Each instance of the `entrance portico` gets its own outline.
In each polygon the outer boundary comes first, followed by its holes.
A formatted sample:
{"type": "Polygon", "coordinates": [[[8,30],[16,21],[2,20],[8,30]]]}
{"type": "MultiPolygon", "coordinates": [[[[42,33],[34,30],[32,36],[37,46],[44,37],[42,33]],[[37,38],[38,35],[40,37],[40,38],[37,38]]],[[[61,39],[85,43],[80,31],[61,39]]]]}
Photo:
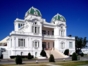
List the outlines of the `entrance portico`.
{"type": "Polygon", "coordinates": [[[50,40],[43,40],[42,44],[42,48],[43,46],[45,50],[54,49],[54,41],[50,40]]]}

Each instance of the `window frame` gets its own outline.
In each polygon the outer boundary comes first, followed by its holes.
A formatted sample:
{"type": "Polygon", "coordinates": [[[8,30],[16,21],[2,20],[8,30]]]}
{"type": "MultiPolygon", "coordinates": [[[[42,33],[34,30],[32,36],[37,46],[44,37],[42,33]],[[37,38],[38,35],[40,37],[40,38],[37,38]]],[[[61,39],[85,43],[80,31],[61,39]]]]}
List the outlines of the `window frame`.
{"type": "Polygon", "coordinates": [[[38,40],[34,40],[33,43],[33,48],[38,49],[39,47],[39,41],[38,40]]]}
{"type": "Polygon", "coordinates": [[[18,41],[18,47],[25,47],[25,39],[23,38],[19,38],[18,41]]]}
{"type": "Polygon", "coordinates": [[[32,33],[37,34],[41,33],[40,32],[40,26],[36,24],[38,23],[36,22],[34,22],[32,26],[32,30],[31,28],[32,33]]]}
{"type": "Polygon", "coordinates": [[[73,47],[73,42],[69,42],[69,48],[72,49],[73,47]]]}

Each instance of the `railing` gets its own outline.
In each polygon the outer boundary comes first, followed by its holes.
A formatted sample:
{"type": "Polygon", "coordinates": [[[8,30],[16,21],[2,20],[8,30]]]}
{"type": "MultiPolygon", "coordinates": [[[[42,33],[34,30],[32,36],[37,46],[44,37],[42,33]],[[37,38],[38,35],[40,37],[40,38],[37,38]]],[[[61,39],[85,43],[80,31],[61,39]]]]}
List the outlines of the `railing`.
{"type": "Polygon", "coordinates": [[[54,35],[42,35],[45,37],[54,37],[54,35]]]}
{"type": "Polygon", "coordinates": [[[9,34],[26,34],[27,35],[31,33],[27,32],[19,32],[13,31],[9,34]]]}

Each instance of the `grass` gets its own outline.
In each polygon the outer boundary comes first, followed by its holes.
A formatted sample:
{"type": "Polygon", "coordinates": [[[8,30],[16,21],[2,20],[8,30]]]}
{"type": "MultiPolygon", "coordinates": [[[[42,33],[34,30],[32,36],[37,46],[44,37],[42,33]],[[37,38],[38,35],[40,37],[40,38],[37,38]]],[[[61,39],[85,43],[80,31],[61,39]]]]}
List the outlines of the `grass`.
{"type": "Polygon", "coordinates": [[[69,66],[73,66],[84,65],[88,65],[88,61],[71,61],[67,62],[62,62],[58,63],[57,61],[56,65],[69,66]]]}
{"type": "Polygon", "coordinates": [[[0,65],[1,66],[50,66],[47,64],[49,64],[53,65],[51,64],[55,65],[59,66],[57,65],[68,66],[73,66],[84,65],[88,65],[88,61],[67,61],[65,62],[60,62],[50,63],[48,62],[44,63],[46,62],[40,63],[29,63],[31,64],[28,63],[20,65],[12,64],[4,64],[0,65]]]}

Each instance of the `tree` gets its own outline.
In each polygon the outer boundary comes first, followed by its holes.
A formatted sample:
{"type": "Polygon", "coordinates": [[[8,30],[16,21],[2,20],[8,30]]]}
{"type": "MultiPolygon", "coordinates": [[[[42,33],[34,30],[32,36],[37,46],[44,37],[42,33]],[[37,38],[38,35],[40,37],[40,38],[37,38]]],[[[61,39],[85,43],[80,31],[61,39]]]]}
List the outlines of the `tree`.
{"type": "Polygon", "coordinates": [[[76,52],[77,53],[81,52],[81,49],[86,46],[87,42],[88,42],[86,37],[83,38],[81,37],[76,36],[75,38],[75,42],[76,52]]]}
{"type": "Polygon", "coordinates": [[[49,60],[49,62],[55,62],[54,56],[51,54],[49,60]]]}
{"type": "Polygon", "coordinates": [[[22,64],[22,57],[19,55],[17,55],[15,60],[16,64],[22,64]]]}
{"type": "Polygon", "coordinates": [[[72,55],[72,60],[75,61],[77,60],[77,54],[74,52],[72,55]]]}
{"type": "Polygon", "coordinates": [[[69,49],[66,49],[64,52],[65,55],[69,55],[69,49]]]}
{"type": "Polygon", "coordinates": [[[68,37],[72,37],[72,35],[68,35],[68,37]]]}
{"type": "Polygon", "coordinates": [[[31,59],[31,55],[32,54],[28,53],[28,59],[31,59]]]}
{"type": "Polygon", "coordinates": [[[40,54],[41,56],[46,57],[46,53],[43,49],[40,54]]]}
{"type": "Polygon", "coordinates": [[[83,47],[85,47],[88,41],[86,37],[84,37],[83,42],[83,47]]]}
{"type": "Polygon", "coordinates": [[[29,52],[28,55],[28,59],[30,59],[34,58],[33,55],[32,56],[29,52]]]}

